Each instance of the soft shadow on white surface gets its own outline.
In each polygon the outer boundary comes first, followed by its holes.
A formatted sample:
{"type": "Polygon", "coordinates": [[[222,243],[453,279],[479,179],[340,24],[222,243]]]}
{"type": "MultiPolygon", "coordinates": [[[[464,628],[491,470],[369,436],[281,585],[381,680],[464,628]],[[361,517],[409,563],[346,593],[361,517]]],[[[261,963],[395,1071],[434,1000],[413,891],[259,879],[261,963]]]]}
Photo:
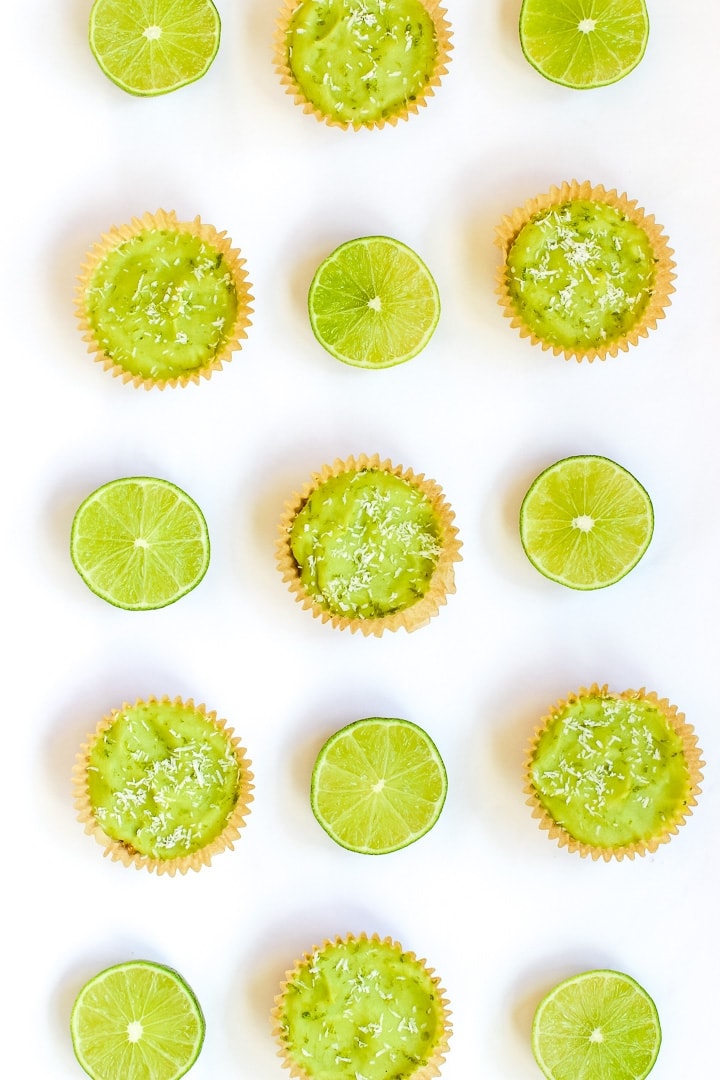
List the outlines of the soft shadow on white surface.
{"type": "Polygon", "coordinates": [[[715,45],[720,27],[717,4],[702,0],[684,13],[653,3],[650,45],[641,66],[618,85],[581,94],[547,83],[523,59],[517,39],[518,0],[449,2],[455,48],[447,76],[427,108],[397,128],[355,133],[329,129],[295,107],[272,68],[275,1],[217,2],[224,22],[220,54],[204,79],[162,99],[132,99],[105,78],[86,47],[87,0],[66,5],[31,0],[6,12],[6,246],[1,297],[6,338],[3,404],[6,756],[2,800],[8,835],[5,935],[8,1045],[30,1075],[77,1078],[67,1025],[72,1000],[86,978],[110,963],[140,955],[176,966],[197,993],[209,1028],[192,1080],[280,1080],[269,1015],[284,972],[311,946],[348,931],[388,934],[435,966],[450,999],[455,1029],[442,1080],[534,1080],[538,1074],[528,1043],[532,1013],[541,996],[563,976],[598,965],[627,970],[657,998],[665,1039],[652,1080],[711,1077],[720,878],[715,860],[720,745],[713,703],[720,573],[716,551],[719,370],[714,357],[718,232],[709,185],[716,165],[711,123],[720,101],[715,45]],[[377,453],[436,478],[453,506],[463,546],[455,593],[427,628],[373,639],[332,630],[298,605],[277,571],[275,547],[283,506],[326,462],[364,452],[377,453]],[[625,190],[663,223],[678,254],[678,289],[666,319],[630,353],[594,365],[568,363],[523,341],[497,305],[495,229],[503,214],[573,176],[625,190]],[[193,697],[229,720],[252,759],[256,797],[239,843],[199,873],[170,880],[113,864],[75,819],[70,776],[79,747],[109,710],[148,694],[193,697]],[[605,865],[561,851],[536,825],[522,791],[524,753],[535,725],[556,700],[595,680],[618,690],[644,685],[673,700],[695,726],[708,763],[698,807],[673,841],[648,858],[605,865]],[[88,249],[108,227],[161,206],[224,228],[246,258],[255,311],[242,351],[207,383],[178,392],[137,392],[94,364],[77,330],[73,302],[76,275],[88,249]],[[448,801],[434,830],[412,847],[385,857],[357,856],[336,846],[313,819],[307,795],[313,762],[326,737],[344,724],[369,714],[406,716],[431,733],[449,769],[448,801]],[[72,567],[68,550],[72,514],[91,489],[116,476],[149,473],[175,481],[198,501],[209,523],[212,551],[209,573],[193,593],[159,612],[131,613],[112,608],[90,593],[72,567]],[[574,593],[537,575],[521,550],[516,521],[523,495],[541,468],[570,453],[605,453],[639,477],[656,505],[656,536],[628,578],[595,594],[574,593]],[[421,356],[386,372],[367,372],[339,364],[315,342],[307,317],[307,289],[318,262],[343,240],[376,232],[395,236],[420,252],[438,281],[443,312],[435,337],[421,356]]]}

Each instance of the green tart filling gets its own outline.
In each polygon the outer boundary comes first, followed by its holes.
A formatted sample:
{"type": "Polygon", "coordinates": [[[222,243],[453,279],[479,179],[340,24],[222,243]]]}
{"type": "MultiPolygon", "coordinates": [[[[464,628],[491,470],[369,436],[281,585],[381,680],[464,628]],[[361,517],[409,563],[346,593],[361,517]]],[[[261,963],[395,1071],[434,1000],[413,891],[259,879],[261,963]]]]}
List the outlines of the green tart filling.
{"type": "Polygon", "coordinates": [[[180,703],[141,703],[119,714],[94,742],[88,760],[88,789],[93,815],[106,834],[144,856],[167,860],[189,855],[205,847],[222,832],[239,799],[240,767],[228,737],[205,714],[180,703]]]}
{"type": "Polygon", "coordinates": [[[412,1077],[432,1059],[444,1034],[444,1009],[433,979],[419,961],[395,946],[377,940],[353,939],[324,946],[298,967],[286,987],[280,1010],[280,1031],[288,1054],[311,1080],[400,1080],[412,1077]]]}
{"type": "Polygon", "coordinates": [[[579,842],[598,847],[615,848],[660,836],[682,817],[691,795],[692,784],[682,738],[673,728],[663,711],[650,701],[601,695],[581,697],[564,705],[543,730],[535,747],[530,775],[538,800],[553,820],[579,842]]]}
{"type": "Polygon", "coordinates": [[[298,88],[307,100],[325,116],[345,123],[369,123],[398,114],[411,102],[420,97],[433,76],[438,55],[438,44],[433,20],[421,0],[301,0],[289,21],[286,36],[288,65],[298,88]]]}
{"type": "Polygon", "coordinates": [[[223,254],[212,245],[191,233],[151,228],[128,239],[106,254],[94,272],[86,292],[85,309],[98,346],[113,362],[132,374],[153,379],[168,379],[205,368],[222,350],[230,338],[236,320],[238,301],[235,281],[223,254]]]}
{"type": "Polygon", "coordinates": [[[641,320],[653,291],[657,260],[647,233],[613,206],[600,202],[578,199],[536,213],[520,230],[508,253],[506,263],[506,281],[513,308],[520,319],[542,341],[564,348],[597,348],[625,337],[641,320]]]}
{"type": "Polygon", "coordinates": [[[411,606],[427,592],[441,549],[441,528],[431,502],[425,493],[403,478],[382,470],[370,468],[341,473],[326,480],[309,496],[295,518],[290,530],[290,545],[305,590],[324,609],[336,615],[362,619],[383,617],[411,606]]]}

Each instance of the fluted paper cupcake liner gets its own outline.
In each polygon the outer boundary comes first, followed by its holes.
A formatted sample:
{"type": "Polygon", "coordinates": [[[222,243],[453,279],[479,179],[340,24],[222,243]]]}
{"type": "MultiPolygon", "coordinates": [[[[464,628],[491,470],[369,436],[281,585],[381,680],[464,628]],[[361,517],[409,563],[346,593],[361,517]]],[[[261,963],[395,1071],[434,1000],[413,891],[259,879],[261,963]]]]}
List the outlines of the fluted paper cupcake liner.
{"type": "Polygon", "coordinates": [[[524,767],[526,800],[541,828],[561,847],[594,860],[603,859],[607,862],[640,856],[656,851],[661,845],[667,843],[692,814],[692,809],[697,803],[704,764],[693,727],[686,722],[684,714],[668,701],[651,691],[630,689],[619,693],[610,692],[607,685],[594,684],[588,688],[583,688],[556,703],[538,725],[530,742],[524,767]],[[542,804],[532,780],[531,772],[540,738],[550,724],[565,708],[585,698],[599,697],[649,703],[661,713],[668,725],[680,740],[688,776],[688,795],[684,803],[678,806],[673,816],[661,825],[655,835],[615,847],[596,845],[576,839],[567,829],[556,821],[542,804]]]}
{"type": "Polygon", "coordinates": [[[202,223],[199,217],[189,222],[180,222],[175,212],[159,209],[154,213],[148,212],[124,225],[111,227],[91,248],[81,269],[76,290],[75,306],[79,327],[88,352],[109,372],[123,381],[148,390],[154,388],[181,387],[207,379],[232,358],[232,354],[241,348],[251,322],[253,298],[245,269],[245,261],[224,232],[220,232],[210,225],[202,223]],[[155,378],[130,371],[108,354],[98,341],[88,315],[86,300],[88,289],[97,270],[106,258],[121,245],[134,237],[157,230],[164,230],[192,236],[210,245],[222,258],[232,278],[237,298],[237,312],[229,334],[219,350],[202,366],[165,378],[155,378]]]}
{"type": "Polygon", "coordinates": [[[553,187],[547,193],[530,199],[521,207],[504,217],[496,229],[495,243],[503,253],[503,263],[498,267],[496,292],[504,313],[514,328],[518,329],[521,337],[530,339],[531,343],[569,359],[594,361],[625,352],[656,327],[659,320],[664,318],[673,292],[674,269],[673,252],[661,226],[634,201],[614,190],[607,190],[602,186],[573,180],[553,187]],[[647,306],[635,325],[625,334],[614,340],[596,347],[565,347],[539,337],[525,322],[514,306],[508,287],[507,256],[520,231],[536,214],[572,200],[586,200],[604,204],[614,208],[644,231],[651,245],[656,262],[652,293],[647,306]]]}
{"type": "Polygon", "coordinates": [[[277,563],[283,578],[296,600],[316,617],[338,629],[349,629],[352,633],[359,631],[366,636],[379,636],[385,631],[395,631],[401,628],[411,632],[427,624],[447,601],[447,596],[455,592],[454,563],[461,560],[458,531],[453,523],[455,515],[438,484],[413,470],[380,458],[377,454],[369,456],[363,454],[343,460],[338,459],[331,465],[326,465],[287,502],[279,526],[279,538],[277,542],[277,563]],[[377,470],[390,473],[404,480],[426,496],[430,503],[440,528],[441,548],[427,591],[411,606],[388,615],[375,617],[350,617],[327,610],[306,590],[301,579],[300,570],[291,550],[290,531],[295,518],[313,492],[331,478],[347,472],[359,472],[365,470],[377,470]]]}
{"type": "Polygon", "coordinates": [[[437,53],[432,74],[418,96],[413,100],[399,105],[397,111],[388,116],[366,121],[345,121],[324,112],[310,101],[298,86],[289,61],[287,42],[287,35],[291,19],[298,6],[305,0],[283,0],[283,7],[276,21],[274,52],[275,69],[285,90],[304,111],[329,126],[345,129],[381,129],[387,124],[394,126],[401,120],[406,120],[428,104],[427,99],[433,96],[448,68],[452,46],[450,39],[452,35],[450,24],[446,19],[447,11],[440,6],[440,0],[420,0],[433,22],[437,46],[437,53]]]}
{"type": "MultiPolygon", "coordinates": [[[[286,992],[293,982],[302,976],[303,972],[323,950],[362,941],[368,941],[385,947],[405,957],[409,964],[414,964],[428,976],[434,987],[434,1002],[437,1007],[439,1032],[436,1045],[430,1050],[427,1063],[419,1066],[413,1073],[403,1073],[407,1080],[431,1080],[439,1075],[449,1049],[449,1040],[452,1034],[451,1013],[446,995],[433,968],[429,967],[426,960],[417,958],[415,954],[404,949],[390,937],[381,938],[376,932],[370,936],[363,932],[359,935],[349,934],[344,937],[337,936],[334,940],[326,939],[321,946],[314,948],[300,959],[285,974],[271,1014],[273,1034],[280,1046],[278,1053],[283,1065],[296,1080],[318,1080],[302,1061],[297,1061],[293,1056],[283,1030],[283,1009],[286,992]]],[[[355,1080],[356,1072],[339,1072],[337,1080],[355,1080]]]]}
{"type": "Polygon", "coordinates": [[[214,856],[227,849],[232,850],[249,813],[249,805],[253,800],[253,774],[245,751],[231,729],[214,711],[208,711],[204,704],[195,704],[193,700],[163,696],[137,700],[134,706],[127,703],[112,711],[99,722],[95,732],[81,747],[76,759],[72,776],[75,808],[86,833],[92,836],[104,849],[103,854],[126,866],[172,876],[198,870],[209,864],[214,856]],[[125,842],[117,840],[107,834],[95,815],[91,801],[88,782],[88,768],[92,749],[96,742],[126,710],[146,705],[178,706],[199,715],[224,736],[238,764],[239,782],[236,802],[220,833],[199,850],[187,855],[166,859],[144,855],[125,842]]]}

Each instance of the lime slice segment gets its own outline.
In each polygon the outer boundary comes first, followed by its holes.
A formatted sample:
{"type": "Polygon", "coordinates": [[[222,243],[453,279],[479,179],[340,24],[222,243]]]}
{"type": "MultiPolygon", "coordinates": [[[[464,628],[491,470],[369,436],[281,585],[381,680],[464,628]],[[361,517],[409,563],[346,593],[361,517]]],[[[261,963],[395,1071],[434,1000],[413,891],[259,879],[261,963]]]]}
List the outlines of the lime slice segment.
{"type": "Polygon", "coordinates": [[[111,481],[90,494],[76,511],[71,530],[71,557],[76,570],[94,593],[113,605],[130,610],[148,610],[168,606],[195,588],[207,571],[210,557],[210,547],[207,526],[200,508],[183,490],[166,480],[148,477],[128,477],[111,481]]]}
{"type": "Polygon", "coordinates": [[[531,563],[547,578],[574,589],[588,590],[606,587],[620,580],[637,564],[650,543],[654,524],[653,507],[647,492],[634,476],[621,466],[605,457],[586,455],[565,458],[552,465],[537,477],[524,497],[520,512],[520,535],[522,544],[531,563]]]}
{"type": "Polygon", "coordinates": [[[661,1030],[656,1006],[645,990],[628,975],[612,970],[595,970],[573,976],[557,985],[541,1002],[535,1014],[532,1031],[532,1047],[538,1065],[548,1080],[643,1080],[653,1068],[661,1043],[661,1030]]]}
{"type": "Polygon", "coordinates": [[[385,368],[397,365],[414,357],[426,346],[436,328],[440,313],[440,302],[437,286],[428,268],[415,252],[399,241],[382,235],[351,240],[341,245],[320,264],[311,283],[308,300],[310,322],[317,340],[334,357],[350,365],[365,368],[385,368]]]}
{"type": "Polygon", "coordinates": [[[89,26],[89,43],[96,60],[106,75],[122,89],[134,95],[151,96],[167,93],[197,80],[208,70],[218,52],[221,25],[218,13],[211,0],[95,0],[90,13],[89,26]]]}
{"type": "Polygon", "coordinates": [[[338,845],[365,854],[385,854],[407,846],[425,835],[438,820],[447,793],[447,777],[445,767],[435,744],[424,730],[407,720],[375,717],[356,721],[333,734],[320,751],[313,770],[311,785],[311,806],[317,821],[338,845]]]}
{"type": "Polygon", "coordinates": [[[73,1006],[70,1023],[74,1051],[80,1066],[95,1080],[176,1080],[186,1074],[198,1057],[204,1040],[205,1022],[198,1002],[189,986],[176,971],[149,961],[137,960],[119,964],[98,973],[81,990],[73,1006]]]}
{"type": "Polygon", "coordinates": [[[624,77],[639,64],[645,52],[649,31],[649,21],[645,0],[523,0],[519,25],[521,47],[527,60],[547,79],[574,89],[592,89],[613,83],[624,77]]]}

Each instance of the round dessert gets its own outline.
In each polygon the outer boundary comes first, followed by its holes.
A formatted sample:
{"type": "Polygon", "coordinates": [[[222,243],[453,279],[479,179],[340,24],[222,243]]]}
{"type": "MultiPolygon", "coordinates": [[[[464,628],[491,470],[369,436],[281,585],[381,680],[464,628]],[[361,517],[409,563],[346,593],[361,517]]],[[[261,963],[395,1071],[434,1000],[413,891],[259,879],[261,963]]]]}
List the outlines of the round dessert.
{"type": "Polygon", "coordinates": [[[403,627],[409,631],[426,624],[455,588],[453,563],[460,559],[454,515],[437,484],[380,458],[363,455],[327,466],[288,503],[279,528],[278,563],[285,580],[303,606],[334,626],[376,635],[403,627]]]}
{"type": "Polygon", "coordinates": [[[249,763],[239,743],[223,720],[194,702],[164,697],[124,705],[101,721],[93,737],[81,748],[74,771],[75,803],[86,831],[94,836],[112,858],[129,865],[171,875],[209,864],[213,855],[226,848],[232,848],[247,815],[253,786],[249,763]]]}
{"type": "Polygon", "coordinates": [[[661,843],[667,842],[690,815],[700,789],[702,763],[695,733],[678,709],[651,692],[630,690],[617,694],[595,684],[553,707],[533,737],[526,766],[528,802],[540,824],[560,845],[596,859],[632,857],[656,850],[661,843]]]}
{"type": "Polygon", "coordinates": [[[83,266],[76,297],[76,309],[87,348],[111,373],[136,386],[153,387],[182,386],[211,376],[240,347],[250,321],[251,301],[243,260],[224,234],[196,219],[192,222],[179,222],[174,212],[157,211],[120,227],[115,226],[95,244],[83,266]]]}
{"type": "Polygon", "coordinates": [[[433,970],[390,939],[364,935],[331,941],[307,954],[287,973],[273,1011],[274,1033],[280,1044],[283,1063],[300,1080],[423,1080],[437,1076],[446,1054],[451,1029],[446,999],[433,970]]]}
{"type": "Polygon", "coordinates": [[[438,0],[287,0],[279,19],[276,40],[276,68],[288,93],[307,111],[328,124],[345,128],[378,127],[404,119],[424,105],[446,71],[450,48],[450,29],[438,0]]]}
{"type": "Polygon", "coordinates": [[[594,360],[625,351],[658,324],[671,300],[674,261],[666,238],[654,219],[618,192],[574,181],[530,201],[500,223],[495,241],[504,253],[498,279],[498,298],[513,326],[534,343],[569,358],[594,360]]]}

